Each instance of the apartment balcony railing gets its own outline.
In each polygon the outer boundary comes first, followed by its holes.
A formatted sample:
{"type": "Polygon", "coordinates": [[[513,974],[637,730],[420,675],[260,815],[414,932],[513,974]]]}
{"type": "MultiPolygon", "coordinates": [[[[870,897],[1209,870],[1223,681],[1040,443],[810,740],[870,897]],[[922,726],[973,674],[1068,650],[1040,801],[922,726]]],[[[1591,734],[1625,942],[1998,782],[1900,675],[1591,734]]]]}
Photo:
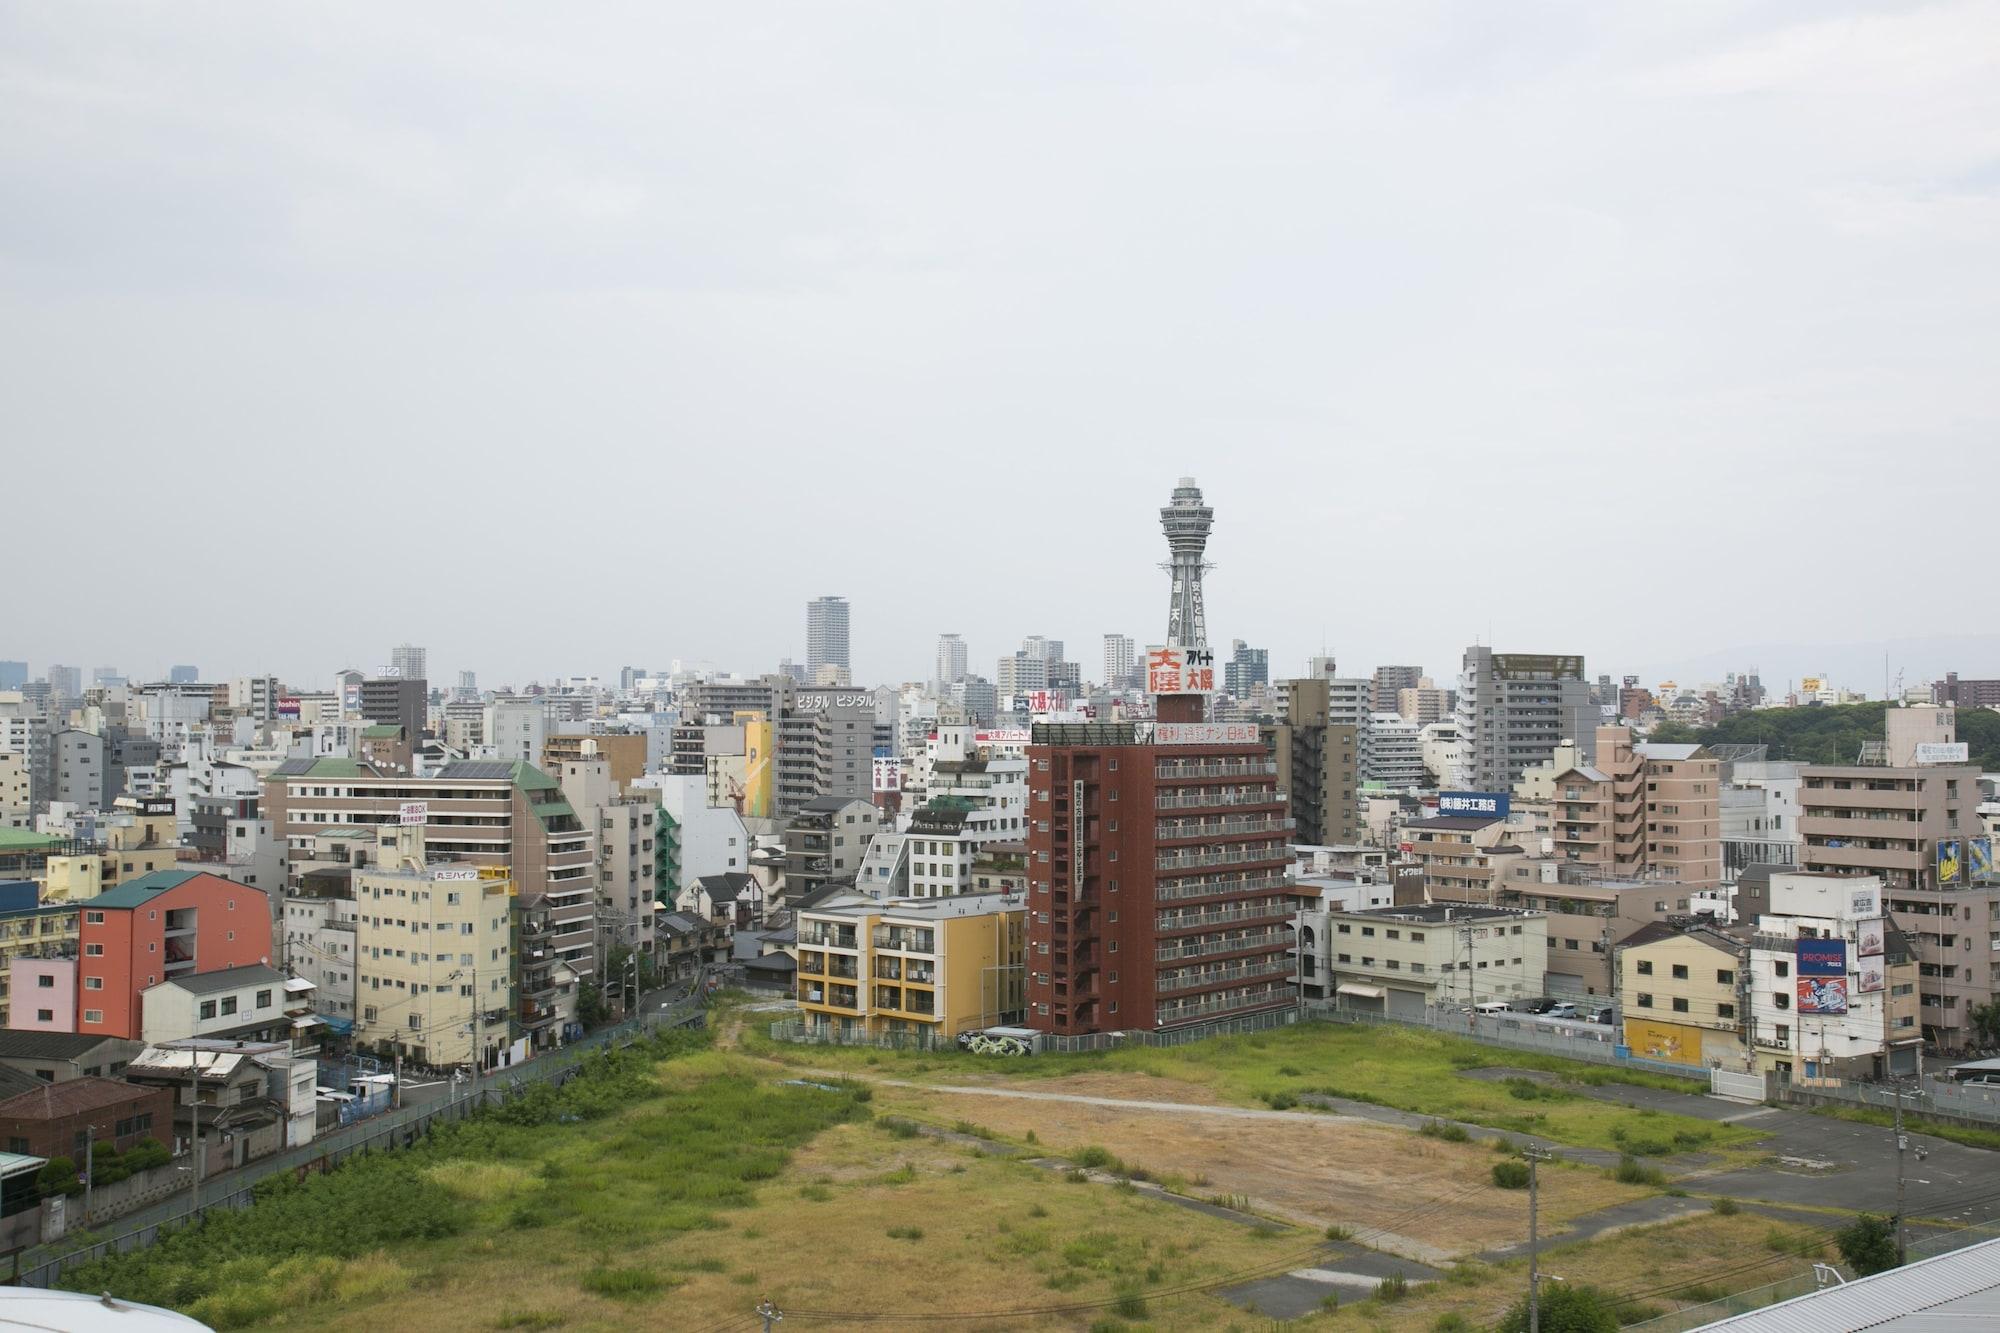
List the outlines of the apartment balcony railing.
{"type": "Polygon", "coordinates": [[[1292,1003],[1293,997],[1289,987],[1272,987],[1245,995],[1217,997],[1156,1007],[1156,1021],[1162,1024],[1268,1006],[1278,1003],[1292,1003]]]}
{"type": "Polygon", "coordinates": [[[1283,843],[1256,844],[1211,851],[1197,851],[1175,854],[1163,854],[1156,858],[1156,870],[1171,871],[1256,862],[1266,862],[1285,859],[1288,854],[1283,843]]]}
{"type": "Polygon", "coordinates": [[[799,929],[798,944],[822,947],[831,947],[852,950],[857,947],[857,938],[854,929],[837,930],[809,925],[799,929]]]}
{"type": "Polygon", "coordinates": [[[1156,991],[1164,993],[1220,984],[1289,978],[1295,969],[1287,955],[1283,960],[1275,964],[1262,962],[1209,970],[1193,969],[1161,974],[1156,981],[1156,991]]]}
{"type": "Polygon", "coordinates": [[[1167,781],[1196,778],[1263,776],[1277,774],[1276,760],[1259,761],[1230,761],[1205,763],[1186,761],[1161,762],[1156,764],[1156,780],[1167,781]]]}
{"type": "Polygon", "coordinates": [[[1291,945],[1291,935],[1288,931],[1273,930],[1251,933],[1231,938],[1211,938],[1184,940],[1162,945],[1156,949],[1156,962],[1167,962],[1240,951],[1291,945]]]}
{"type": "Polygon", "coordinates": [[[1270,922],[1288,920],[1292,910],[1284,903],[1270,902],[1196,913],[1157,913],[1155,930],[1165,933],[1244,921],[1270,922]]]}
{"type": "Polygon", "coordinates": [[[1232,791],[1228,789],[1213,788],[1204,790],[1158,794],[1155,803],[1156,809],[1200,809],[1233,806],[1246,806],[1282,804],[1287,798],[1285,793],[1274,788],[1262,788],[1249,791],[1232,791]]]}
{"type": "Polygon", "coordinates": [[[891,927],[876,927],[871,935],[874,948],[902,952],[930,954],[935,952],[935,935],[929,931],[902,929],[891,927]]]}
{"type": "Polygon", "coordinates": [[[1210,897],[1257,890],[1277,889],[1290,884],[1289,877],[1280,874],[1251,877],[1241,876],[1225,879],[1172,880],[1156,885],[1154,896],[1157,901],[1171,901],[1210,897]]]}
{"type": "Polygon", "coordinates": [[[1206,821],[1187,819],[1156,821],[1156,839],[1167,840],[1214,836],[1288,832],[1296,827],[1295,821],[1287,817],[1206,821]]]}

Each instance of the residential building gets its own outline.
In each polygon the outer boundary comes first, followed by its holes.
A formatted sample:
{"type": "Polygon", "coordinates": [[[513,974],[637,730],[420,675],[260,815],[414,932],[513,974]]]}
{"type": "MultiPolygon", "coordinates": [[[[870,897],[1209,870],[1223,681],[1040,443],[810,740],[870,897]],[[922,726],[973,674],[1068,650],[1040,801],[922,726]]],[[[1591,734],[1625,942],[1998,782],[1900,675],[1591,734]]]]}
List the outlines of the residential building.
{"type": "Polygon", "coordinates": [[[828,1028],[842,1035],[874,1035],[944,1042],[964,1031],[1021,1022],[1024,1015],[1025,900],[1018,895],[972,894],[933,899],[881,902],[848,892],[799,913],[796,997],[808,1028],[828,1028]]]}
{"type": "Polygon", "coordinates": [[[1361,780],[1366,785],[1394,790],[1427,787],[1419,728],[1417,724],[1394,712],[1377,712],[1368,719],[1361,780]]]}
{"type": "Polygon", "coordinates": [[[1300,914],[1300,943],[1309,975],[1316,974],[1339,1008],[1420,1018],[1430,1006],[1461,1006],[1542,995],[1546,923],[1540,913],[1456,904],[1413,904],[1358,910],[1330,910],[1300,914]]]}
{"type": "Polygon", "coordinates": [[[46,669],[45,676],[51,697],[57,701],[70,701],[82,698],[82,668],[59,664],[52,664],[46,669]]]}
{"type": "Polygon", "coordinates": [[[423,646],[406,643],[397,646],[392,652],[392,675],[406,679],[428,680],[427,651],[423,646]]]}
{"type": "Polygon", "coordinates": [[[144,1047],[127,1066],[124,1077],[133,1084],[167,1090],[172,1098],[176,1140],[202,1145],[204,1174],[213,1174],[313,1140],[316,1124],[314,1059],[296,1056],[286,1043],[239,1043],[232,1040],[191,1039],[144,1047]]]}
{"type": "Polygon", "coordinates": [[[1614,949],[1644,926],[1674,917],[1692,918],[1689,889],[1668,882],[1588,879],[1584,870],[1552,860],[1520,859],[1509,862],[1496,880],[1493,893],[1498,905],[1540,912],[1547,918],[1547,961],[1544,978],[1550,994],[1575,996],[1616,996],[1617,972],[1614,949]]]}
{"type": "Polygon", "coordinates": [[[1136,662],[1136,648],[1133,638],[1122,634],[1111,633],[1103,635],[1104,668],[1104,682],[1107,687],[1116,690],[1135,688],[1138,683],[1135,670],[1136,662]]]}
{"type": "Polygon", "coordinates": [[[496,699],[484,706],[481,730],[483,745],[493,758],[512,762],[534,764],[540,761],[547,744],[547,712],[541,700],[537,699],[496,699]]]}
{"type": "Polygon", "coordinates": [[[692,981],[706,968],[722,966],[729,961],[731,929],[710,919],[676,911],[660,913],[656,923],[656,976],[669,983],[692,981]]]}
{"type": "Polygon", "coordinates": [[[53,1032],[72,1031],[75,1025],[74,984],[81,915],[77,903],[58,902],[47,905],[16,905],[0,910],[0,1026],[53,1032]],[[22,997],[17,1011],[16,996],[22,997]]]}
{"type": "Polygon", "coordinates": [[[1750,1042],[1759,1070],[1795,1080],[1899,1077],[1918,1074],[1928,1016],[1920,1005],[1919,953],[1883,912],[1885,887],[1880,877],[1819,872],[1774,872],[1770,880],[1771,911],[1757,917],[1751,943],[1750,1042]]]}
{"type": "Polygon", "coordinates": [[[807,604],[807,655],[806,668],[808,679],[816,681],[820,670],[824,665],[851,670],[849,635],[850,625],[850,606],[844,596],[823,596],[807,604]]]}
{"type": "Polygon", "coordinates": [[[1526,769],[1520,783],[1525,794],[1546,795],[1552,807],[1552,834],[1557,858],[1590,866],[1602,874],[1672,880],[1691,888],[1713,888],[1721,885],[1720,818],[1720,759],[1697,745],[1634,744],[1629,727],[1604,725],[1595,730],[1593,762],[1580,759],[1582,747],[1567,741],[1557,747],[1549,763],[1526,769]]]}
{"type": "Polygon", "coordinates": [[[854,883],[868,846],[879,828],[879,812],[870,801],[856,797],[828,796],[806,801],[784,832],[785,864],[783,897],[793,902],[835,882],[854,883]]]}
{"type": "Polygon", "coordinates": [[[276,717],[277,701],[282,692],[282,686],[276,676],[254,676],[234,678],[222,692],[227,706],[235,717],[251,719],[260,722],[269,722],[276,717]]]}
{"type": "Polygon", "coordinates": [[[1726,761],[1719,808],[1723,884],[1734,885],[1746,867],[1760,864],[1788,868],[1798,866],[1804,841],[1799,831],[1799,798],[1803,765],[1796,762],[1740,759],[1726,761]]]}
{"type": "Polygon", "coordinates": [[[265,892],[197,869],[159,870],[107,890],[81,904],[75,1031],[101,1037],[140,1038],[143,1031],[143,994],[166,980],[265,962],[272,956],[272,914],[265,892]]]}
{"type": "Polygon", "coordinates": [[[607,764],[610,779],[621,793],[628,791],[636,781],[647,773],[648,736],[641,732],[594,732],[587,734],[556,734],[545,737],[539,766],[546,772],[560,774],[563,764],[580,760],[588,753],[607,764]]]}
{"type": "Polygon", "coordinates": [[[539,919],[552,927],[551,953],[584,978],[595,974],[595,886],[597,871],[593,830],[582,823],[555,780],[527,762],[490,760],[454,761],[429,776],[385,775],[355,760],[325,758],[286,761],[266,779],[260,807],[287,848],[288,875],[297,875],[296,856],[311,849],[313,836],[330,826],[395,827],[405,819],[422,821],[430,853],[485,869],[505,871],[522,902],[536,901],[539,919]]]}
{"type": "Polygon", "coordinates": [[[599,958],[606,961],[615,950],[650,955],[653,951],[657,861],[654,844],[659,807],[651,791],[625,795],[613,777],[609,760],[597,751],[594,738],[585,738],[577,757],[565,759],[554,770],[564,794],[582,822],[594,830],[597,856],[596,912],[600,943],[599,958]]]}
{"type": "Polygon", "coordinates": [[[1296,841],[1313,844],[1352,843],[1361,839],[1360,812],[1357,797],[1360,778],[1360,737],[1364,718],[1335,722],[1333,681],[1323,677],[1283,681],[1283,712],[1280,721],[1270,729],[1270,747],[1276,763],[1276,789],[1286,794],[1289,814],[1297,830],[1296,841]]]}
{"type": "Polygon", "coordinates": [[[1920,970],[1923,1036],[1942,1049],[1962,1049],[1972,1045],[1971,1010],[1993,998],[2000,986],[2000,951],[1989,946],[2000,937],[2000,884],[1972,882],[1964,867],[1963,840],[1983,833],[1976,812],[1980,802],[1979,767],[1964,762],[1919,762],[1939,753],[1950,755],[1955,744],[1955,717],[1951,707],[1892,708],[1885,713],[1885,742],[1879,764],[1805,765],[1800,774],[1801,869],[1877,877],[1883,885],[1889,911],[1915,948],[1920,970]],[[1959,847],[1961,856],[1940,856],[1940,845],[1959,847]],[[1941,863],[1955,878],[1941,879],[1941,863]]]}
{"type": "Polygon", "coordinates": [[[1514,840],[1518,830],[1500,816],[1448,815],[1425,817],[1402,824],[1398,833],[1398,850],[1421,870],[1430,900],[1496,906],[1496,882],[1502,878],[1506,867],[1527,854],[1514,840]]]}
{"type": "Polygon", "coordinates": [[[938,643],[934,684],[942,689],[966,678],[968,663],[966,644],[959,633],[946,633],[941,635],[938,643]]]}
{"type": "Polygon", "coordinates": [[[1422,729],[1446,719],[1452,719],[1455,735],[1455,717],[1451,691],[1437,687],[1425,678],[1416,686],[1399,690],[1394,711],[1422,729]]]}
{"type": "Polygon", "coordinates": [[[1269,649],[1251,649],[1242,639],[1232,640],[1231,655],[1223,666],[1224,692],[1232,698],[1241,700],[1250,697],[1253,687],[1269,683],[1269,649]]]}
{"type": "Polygon", "coordinates": [[[484,1069],[501,1063],[509,1045],[509,1021],[514,1012],[513,885],[503,867],[456,860],[433,863],[424,825],[398,825],[380,831],[384,862],[355,871],[357,993],[356,1045],[438,1067],[478,1063],[484,1069]]]}
{"type": "Polygon", "coordinates": [[[1415,690],[1427,683],[1419,666],[1409,665],[1376,666],[1372,677],[1370,711],[1377,714],[1394,713],[1401,714],[1402,691],[1415,690]]]}
{"type": "Polygon", "coordinates": [[[1644,925],[1615,947],[1625,1043],[1636,1057],[1671,1063],[1744,1069],[1750,1061],[1746,1038],[1750,1014],[1750,940],[1748,932],[1731,933],[1706,925],[1679,926],[1662,921],[1644,925]]]}
{"type": "Polygon", "coordinates": [[[130,1059],[142,1049],[142,1043],[133,1039],[107,1038],[76,1033],[11,1030],[0,1031],[0,1068],[26,1074],[48,1083],[60,1083],[80,1078],[119,1077],[130,1059]]]}
{"type": "MultiPolygon", "coordinates": [[[[350,868],[336,874],[303,876],[299,885],[284,895],[280,922],[282,953],[286,965],[297,977],[313,985],[316,1012],[337,1036],[351,1036],[355,1014],[356,976],[359,965],[355,952],[357,925],[350,868]]],[[[372,847],[376,840],[374,829],[352,831],[372,847]]]]}
{"type": "Polygon", "coordinates": [[[1482,791],[1509,791],[1529,767],[1548,761],[1557,745],[1564,740],[1577,741],[1581,762],[1592,762],[1597,714],[1580,655],[1496,653],[1489,647],[1473,646],[1465,651],[1456,712],[1461,753],[1453,786],[1482,791]]]}
{"type": "Polygon", "coordinates": [[[0,1139],[7,1152],[46,1158],[67,1157],[82,1169],[93,1144],[108,1145],[123,1153],[149,1137],[164,1144],[173,1143],[173,1098],[164,1088],[136,1085],[121,1079],[85,1076],[24,1091],[17,1090],[0,1103],[0,1139]]]}
{"type": "Polygon", "coordinates": [[[634,790],[651,793],[660,808],[655,881],[657,890],[663,894],[686,889],[705,876],[747,871],[751,840],[743,818],[731,806],[709,804],[703,778],[674,774],[650,774],[637,781],[634,790]]]}
{"type": "Polygon", "coordinates": [[[819,797],[866,797],[871,793],[872,761],[876,740],[875,701],[869,692],[851,688],[837,689],[799,688],[793,693],[787,710],[779,717],[776,729],[776,765],[774,789],[778,815],[788,815],[819,797]]]}
{"type": "Polygon", "coordinates": [[[262,963],[183,975],[147,988],[141,996],[142,1040],[151,1045],[199,1037],[283,1044],[304,1047],[315,1046],[312,983],[289,977],[262,963]]]}
{"type": "MultiPolygon", "coordinates": [[[[1961,680],[1957,672],[1950,672],[1932,686],[1932,702],[1939,705],[1954,705],[1967,708],[2000,708],[2000,679],[1961,680]]],[[[0,688],[7,688],[1,682],[0,688]]]]}
{"type": "Polygon", "coordinates": [[[413,743],[425,733],[428,707],[428,687],[425,678],[396,676],[365,679],[361,685],[360,703],[363,719],[372,724],[398,726],[413,743]]]}

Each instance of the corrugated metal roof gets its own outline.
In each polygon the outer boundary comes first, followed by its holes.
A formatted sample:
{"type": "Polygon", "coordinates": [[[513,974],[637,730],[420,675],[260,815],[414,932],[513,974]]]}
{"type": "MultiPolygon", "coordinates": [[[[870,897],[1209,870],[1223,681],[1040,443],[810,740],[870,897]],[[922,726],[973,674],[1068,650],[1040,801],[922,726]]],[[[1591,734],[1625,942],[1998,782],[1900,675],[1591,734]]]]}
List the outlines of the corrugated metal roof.
{"type": "Polygon", "coordinates": [[[2000,1240],[1992,1240],[1706,1325],[1703,1329],[1725,1329],[1745,1333],[1808,1333],[1892,1329],[1900,1333],[1923,1333],[2000,1325],[2000,1240]]]}

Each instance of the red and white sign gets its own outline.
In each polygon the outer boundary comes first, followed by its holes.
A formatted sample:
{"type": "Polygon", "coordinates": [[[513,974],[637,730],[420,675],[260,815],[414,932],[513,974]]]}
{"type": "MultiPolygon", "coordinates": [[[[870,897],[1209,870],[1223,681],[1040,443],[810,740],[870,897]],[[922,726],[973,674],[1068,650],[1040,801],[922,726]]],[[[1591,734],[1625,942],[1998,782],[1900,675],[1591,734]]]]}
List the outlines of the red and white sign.
{"type": "Polygon", "coordinates": [[[899,792],[902,788],[902,776],[900,759],[892,756],[886,757],[878,756],[873,759],[872,779],[872,790],[877,793],[899,792]]]}
{"type": "Polygon", "coordinates": [[[1154,726],[1154,743],[1160,745],[1230,745],[1257,744],[1260,738],[1258,724],[1246,722],[1220,722],[1174,723],[1160,722],[1154,726]]]}
{"type": "Polygon", "coordinates": [[[399,807],[399,824],[405,826],[426,824],[427,819],[427,802],[404,802],[399,807]]]}
{"type": "Polygon", "coordinates": [[[1176,646],[1150,646],[1146,651],[1147,693],[1155,695],[1212,694],[1216,688],[1213,652],[1205,648],[1184,648],[1176,646]]]}
{"type": "Polygon", "coordinates": [[[1026,728],[998,728],[994,729],[974,731],[974,743],[982,746],[999,745],[1028,745],[1031,739],[1031,730],[1026,728]]]}
{"type": "Polygon", "coordinates": [[[1058,713],[1064,711],[1068,705],[1068,695],[1060,690],[1039,689],[1028,692],[1027,697],[1029,708],[1032,713],[1041,714],[1058,713]]]}

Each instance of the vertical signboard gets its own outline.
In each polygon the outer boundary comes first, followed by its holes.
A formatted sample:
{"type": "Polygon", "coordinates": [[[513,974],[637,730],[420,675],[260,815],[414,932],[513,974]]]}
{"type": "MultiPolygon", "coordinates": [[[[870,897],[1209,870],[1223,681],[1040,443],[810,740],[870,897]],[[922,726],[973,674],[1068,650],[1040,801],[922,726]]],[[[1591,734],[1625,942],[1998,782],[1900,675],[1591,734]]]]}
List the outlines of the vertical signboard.
{"type": "Polygon", "coordinates": [[[1940,888],[1962,883],[1963,875],[1962,845],[1960,839],[1938,839],[1936,846],[1937,883],[1940,888]]]}
{"type": "Polygon", "coordinates": [[[1801,938],[1795,943],[1795,964],[1797,991],[1796,1011],[1803,1015],[1843,1015],[1848,1009],[1847,947],[1844,939],[1801,938]]]}
{"type": "Polygon", "coordinates": [[[1993,877],[1992,838],[1984,836],[1967,839],[1967,871],[1971,882],[1980,883],[1990,881],[1993,877]]]}
{"type": "Polygon", "coordinates": [[[1157,695],[1204,694],[1215,692],[1214,654],[1206,648],[1189,648],[1170,646],[1149,646],[1147,650],[1147,693],[1157,695]]]}

